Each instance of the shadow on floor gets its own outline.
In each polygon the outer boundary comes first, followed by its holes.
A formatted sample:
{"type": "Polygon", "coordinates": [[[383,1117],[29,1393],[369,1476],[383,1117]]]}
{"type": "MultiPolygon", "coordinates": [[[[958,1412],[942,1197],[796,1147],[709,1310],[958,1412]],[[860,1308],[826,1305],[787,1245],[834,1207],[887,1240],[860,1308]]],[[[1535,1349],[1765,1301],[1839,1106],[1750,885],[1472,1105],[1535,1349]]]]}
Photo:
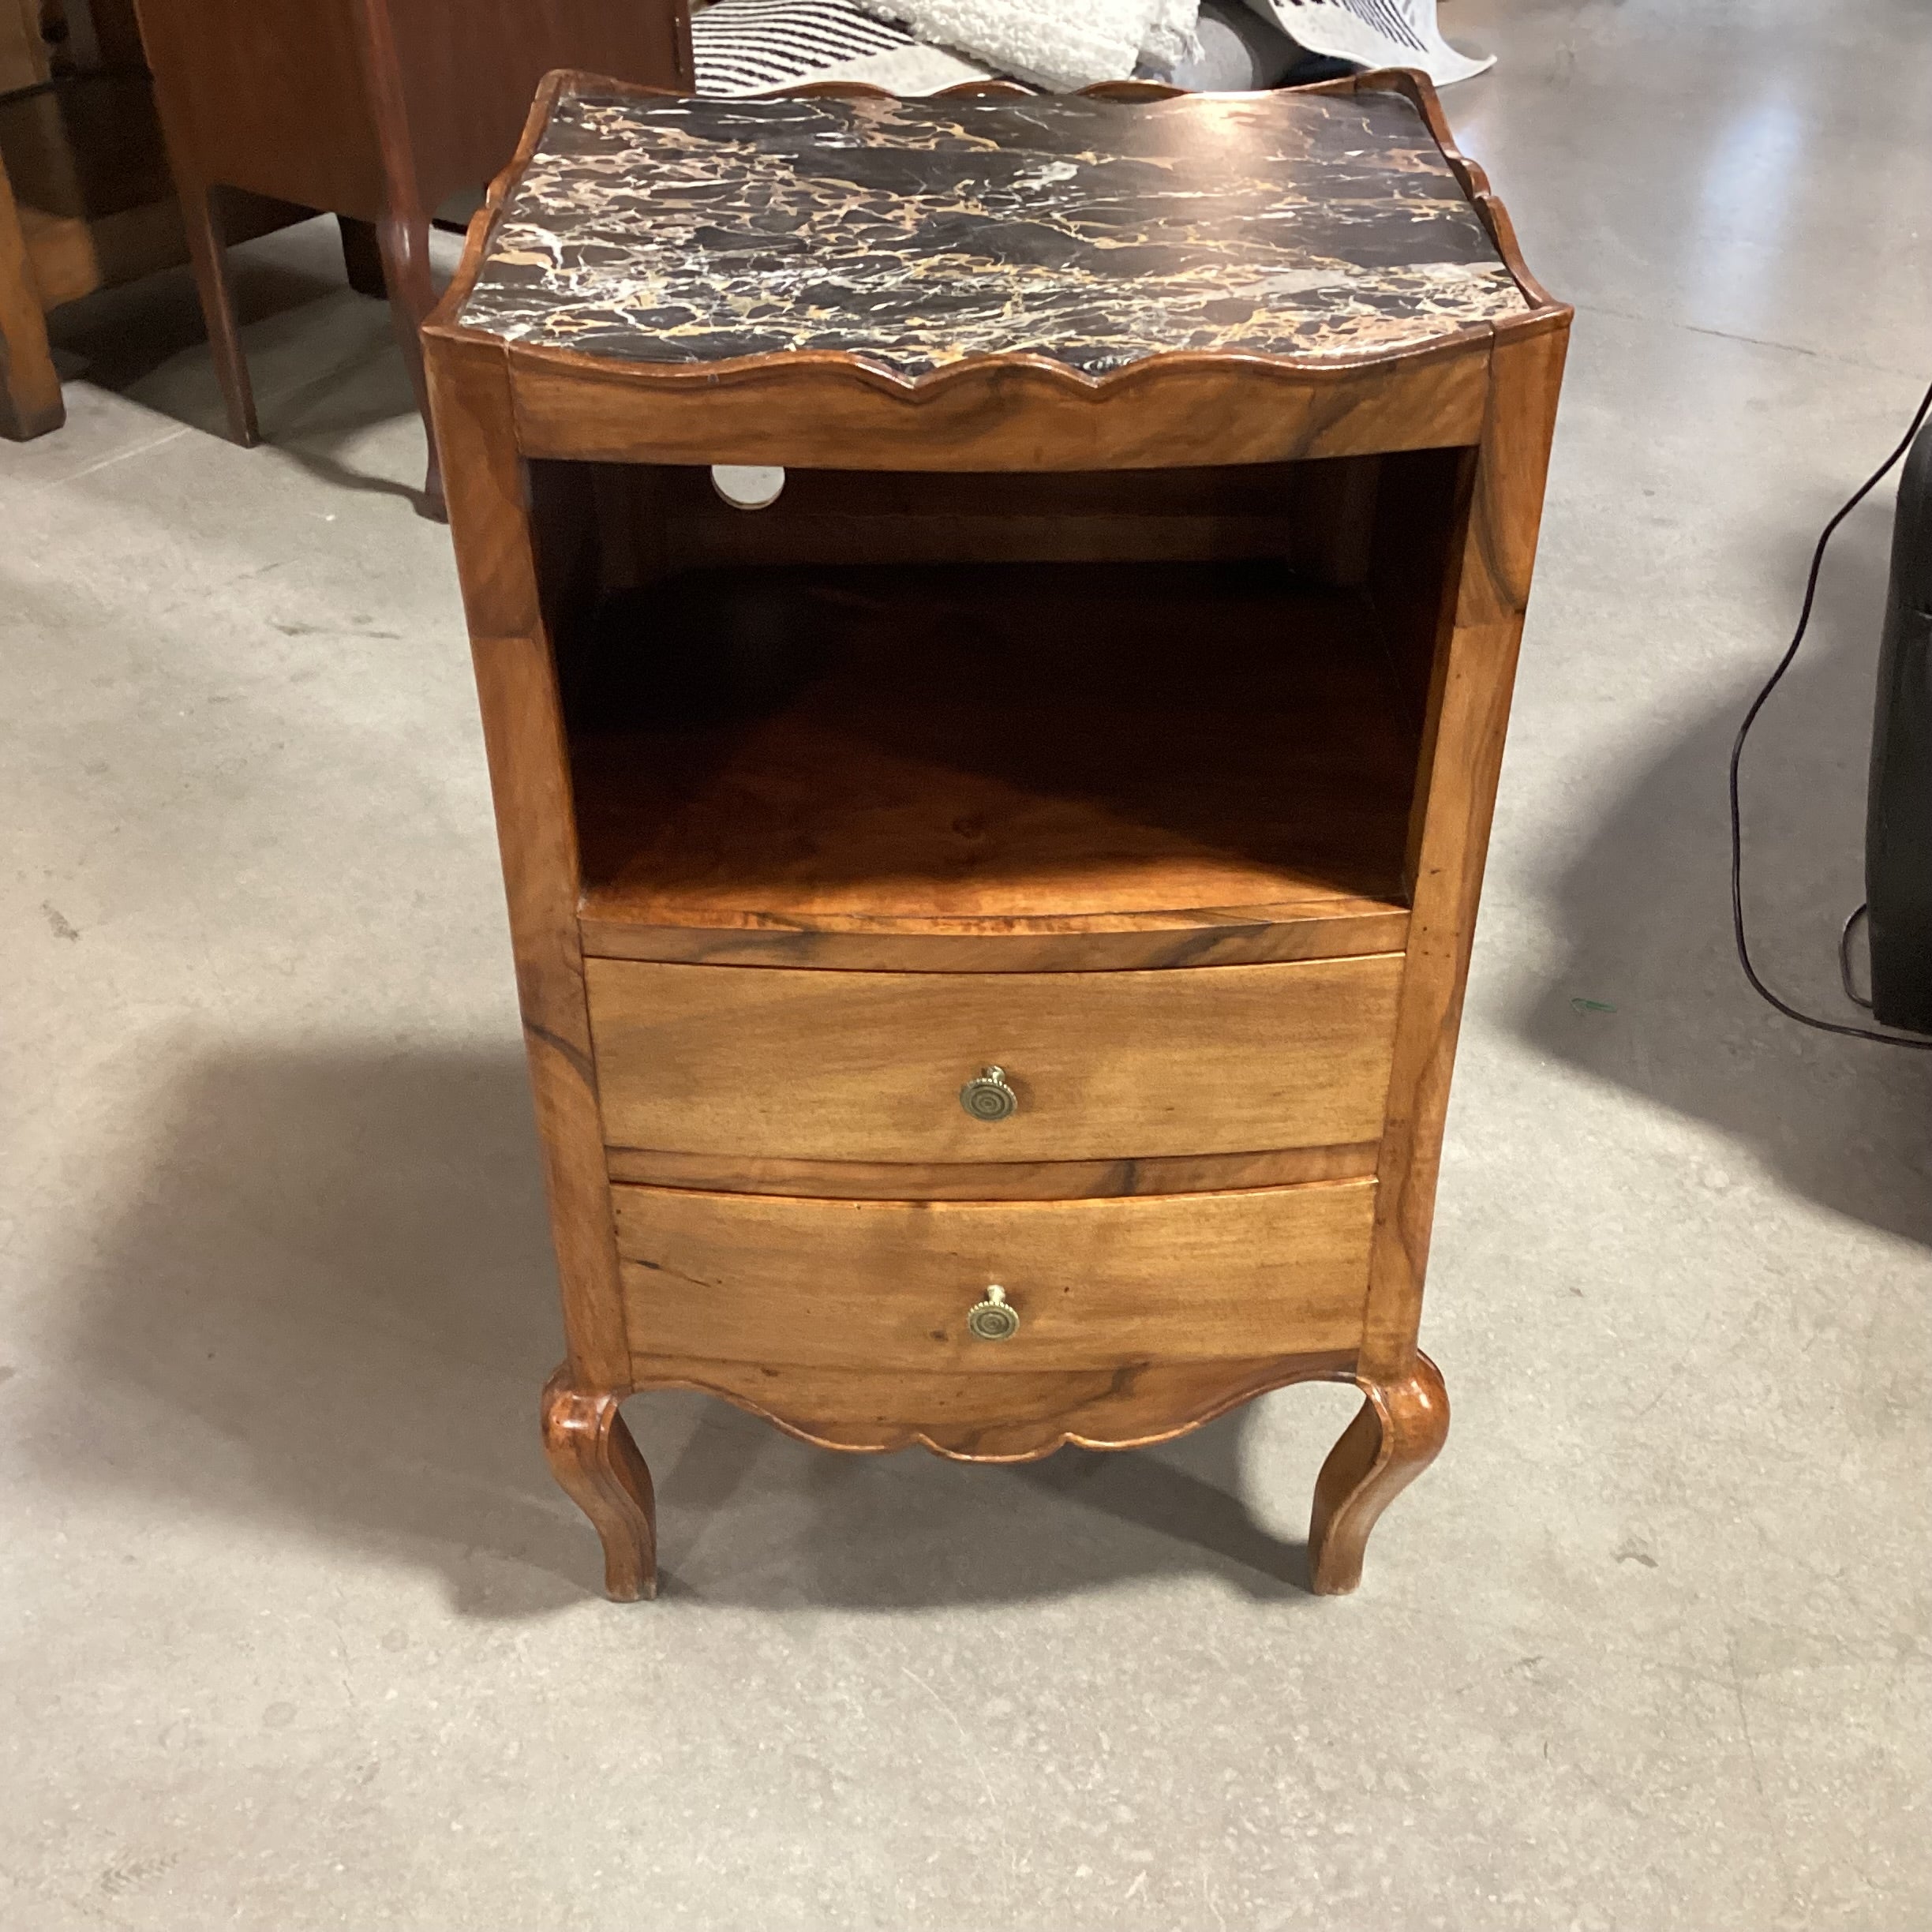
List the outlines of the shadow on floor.
{"type": "MultiPolygon", "coordinates": [[[[185,1509],[235,1519],[260,1540],[322,1536],[369,1559],[440,1570],[459,1609],[485,1617],[535,1615],[588,1594],[601,1574],[593,1533],[551,1481],[537,1441],[537,1391],[561,1349],[528,1095],[519,1055],[395,1054],[185,1055],[153,1114],[145,1166],[126,1183],[127,1206],[69,1283],[74,1376],[108,1420],[91,1451],[51,1468],[50,1481],[130,1488],[174,1516],[185,1509]]],[[[1241,1500],[1241,1413],[1158,1450],[1110,1457],[1073,1451],[1023,1469],[970,1469],[916,1452],[859,1459],[808,1448],[720,1402],[680,1392],[634,1398],[627,1413],[658,1480],[666,1597],[776,1607],[829,1604],[867,1608],[1042,1597],[1167,1573],[1208,1571],[1258,1596],[1301,1595],[1304,1552],[1261,1527],[1241,1500]]],[[[1285,1398],[1334,1404],[1337,1431],[1355,1405],[1351,1391],[1285,1398]]]]}
{"type": "MultiPolygon", "coordinates": [[[[134,388],[184,353],[205,347],[206,330],[190,271],[184,264],[97,292],[58,309],[49,320],[50,335],[65,379],[78,372],[98,387],[121,393],[134,388]]],[[[339,258],[333,274],[317,249],[264,253],[260,244],[248,244],[232,252],[231,270],[238,319],[245,328],[305,308],[346,289],[339,258]]],[[[220,420],[212,373],[208,376],[210,428],[220,420]]]]}
{"type": "MultiPolygon", "coordinates": [[[[1690,726],[1627,787],[1581,855],[1552,884],[1559,920],[1571,949],[1563,969],[1518,1024],[1533,1043],[1613,1084],[1721,1129],[1790,1188],[1827,1209],[1920,1243],[1932,1243],[1931,1054],[1838,1039],[1789,1022],[1758,1000],[1736,965],[1730,931],[1725,776],[1732,741],[1758,680],[1690,726]]],[[[1876,661],[1890,535],[1887,516],[1865,514],[1838,535],[1804,651],[1754,730],[1744,767],[1747,915],[1758,970],[1788,1001],[1827,1019],[1869,1023],[1840,990],[1837,948],[1841,923],[1863,898],[1865,779],[1871,737],[1876,661]]],[[[1795,618],[1809,547],[1795,534],[1790,552],[1769,560],[1795,618]]],[[[1789,631],[1765,636],[1762,666],[1768,675],[1789,631]]]]}
{"type": "MultiPolygon", "coordinates": [[[[264,443],[331,487],[397,496],[417,504],[421,492],[407,484],[358,468],[343,451],[375,425],[417,414],[385,303],[348,290],[333,217],[323,217],[232,249],[230,264],[239,320],[245,331],[264,443]],[[297,361],[302,373],[291,382],[286,365],[297,361]]],[[[125,395],[205,435],[226,436],[226,414],[206,346],[206,330],[190,271],[181,266],[95,294],[56,312],[49,325],[62,377],[125,395]]]]}

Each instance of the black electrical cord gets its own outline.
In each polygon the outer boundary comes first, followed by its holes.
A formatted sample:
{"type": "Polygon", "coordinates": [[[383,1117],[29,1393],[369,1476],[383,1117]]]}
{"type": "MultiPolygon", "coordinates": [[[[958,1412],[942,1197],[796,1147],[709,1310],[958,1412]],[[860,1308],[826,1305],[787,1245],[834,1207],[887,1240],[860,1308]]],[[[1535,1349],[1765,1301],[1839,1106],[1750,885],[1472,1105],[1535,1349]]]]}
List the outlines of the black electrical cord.
{"type": "Polygon", "coordinates": [[[1874,1009],[1874,1001],[1859,994],[1854,986],[1852,960],[1852,938],[1859,924],[1868,918],[1869,903],[1863,903],[1843,922],[1838,949],[1841,987],[1848,1002],[1869,1012],[1874,1009]]]}
{"type": "MultiPolygon", "coordinates": [[[[1771,990],[1753,967],[1747,944],[1742,898],[1743,837],[1739,795],[1739,767],[1747,737],[1759,714],[1792,665],[1807,633],[1826,549],[1840,525],[1906,455],[1932,410],[1932,388],[1928,388],[1900,445],[1826,523],[1814,552],[1796,630],[1781,659],[1749,707],[1735,739],[1730,758],[1728,783],[1731,851],[1731,892],[1734,941],[1739,964],[1752,988],[1780,1013],[1807,1027],[1844,1036],[1922,1050],[1932,1050],[1932,1038],[1833,1021],[1800,1011],[1771,990]]],[[[1848,919],[1840,941],[1841,976],[1845,977],[1848,992],[1848,948],[1851,932],[1863,906],[1848,919]]]]}

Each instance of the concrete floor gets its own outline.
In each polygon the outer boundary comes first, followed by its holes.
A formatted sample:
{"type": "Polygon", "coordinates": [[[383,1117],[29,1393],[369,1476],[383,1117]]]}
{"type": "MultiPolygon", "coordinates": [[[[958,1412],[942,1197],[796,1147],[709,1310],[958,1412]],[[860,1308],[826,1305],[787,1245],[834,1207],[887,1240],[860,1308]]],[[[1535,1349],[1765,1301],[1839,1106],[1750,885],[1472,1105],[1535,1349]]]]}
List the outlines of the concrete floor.
{"type": "MultiPolygon", "coordinates": [[[[481,752],[447,538],[410,511],[421,449],[382,310],[343,290],[327,234],[307,229],[242,252],[269,448],[226,445],[184,275],[69,314],[69,427],[0,457],[5,1027],[0,1922],[24,1927],[1010,1928],[1908,1929],[1932,1923],[1932,1589],[1926,1511],[1932,1428],[1932,1065],[1796,1030],[1754,1003],[1731,961],[1724,909],[1722,762],[1736,715],[1786,636],[1814,531],[1897,436],[1932,368],[1932,157],[1923,139],[1932,25],[1922,0],[1455,0],[1450,30],[1503,56],[1449,107],[1515,211],[1532,265],[1580,311],[1451,1133],[1426,1332],[1458,1405],[1449,1451],[1380,1529],[1357,1599],[1305,1596],[1299,1548],[1315,1468],[1353,1405],[1339,1390],[1290,1391],[1157,1452],[998,1471],[822,1455],[695,1398],[631,1405],[661,1485],[667,1594],[654,1608],[603,1603],[592,1535],[542,1467],[534,1400],[559,1346],[481,752]]],[[[1890,493],[1842,534],[1807,658],[1764,729],[1750,775],[1754,917],[1778,983],[1836,1012],[1835,925],[1859,897],[1863,776],[1890,493]]]]}

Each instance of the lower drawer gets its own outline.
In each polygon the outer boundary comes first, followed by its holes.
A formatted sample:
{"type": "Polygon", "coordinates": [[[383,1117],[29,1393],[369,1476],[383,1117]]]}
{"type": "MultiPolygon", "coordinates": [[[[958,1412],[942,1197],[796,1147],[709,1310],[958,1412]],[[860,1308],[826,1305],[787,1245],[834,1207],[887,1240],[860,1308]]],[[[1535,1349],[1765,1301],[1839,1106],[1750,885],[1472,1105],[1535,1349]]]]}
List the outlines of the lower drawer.
{"type": "Polygon", "coordinates": [[[787,1199],[620,1186],[613,1189],[631,1350],[640,1362],[670,1357],[883,1370],[1102,1368],[1162,1361],[1265,1357],[1352,1350],[1361,1340],[1376,1182],[1365,1180],[1240,1193],[1061,1202],[911,1202],[787,1199]],[[968,1326],[968,1315],[996,1283],[1019,1321],[1010,1339],[983,1339],[968,1326]]]}

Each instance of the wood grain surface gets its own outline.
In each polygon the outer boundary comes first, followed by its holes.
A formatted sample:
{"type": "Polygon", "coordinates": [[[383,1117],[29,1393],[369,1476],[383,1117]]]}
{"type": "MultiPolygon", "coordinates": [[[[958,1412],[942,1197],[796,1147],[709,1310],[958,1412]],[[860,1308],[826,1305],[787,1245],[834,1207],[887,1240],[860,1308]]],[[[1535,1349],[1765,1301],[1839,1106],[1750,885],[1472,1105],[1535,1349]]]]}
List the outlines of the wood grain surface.
{"type": "MultiPolygon", "coordinates": [[[[108,285],[133,279],[182,260],[185,243],[147,77],[136,70],[77,72],[11,95],[0,87],[0,435],[21,440],[56,429],[64,419],[64,406],[43,321],[45,313],[108,285]]],[[[0,19],[16,18],[23,32],[39,22],[37,5],[9,13],[9,0],[0,0],[0,19]]],[[[30,43],[40,55],[48,50],[36,32],[30,43]]]]}
{"type": "Polygon", "coordinates": [[[1357,1374],[1365,1404],[1327,1459],[1317,1480],[1309,1541],[1311,1587],[1316,1594],[1346,1594],[1359,1585],[1367,1537],[1387,1506],[1433,1461],[1446,1440],[1450,1420],[1446,1388],[1435,1364],[1418,1351],[1404,1375],[1384,1383],[1357,1374]]]}
{"type": "Polygon", "coordinates": [[[1299,366],[1234,357],[1166,355],[1097,380],[1017,355],[960,365],[909,385],[832,351],[788,354],[711,370],[670,365],[614,367],[560,350],[513,348],[521,436],[530,455],[608,460],[883,469],[1083,470],[1269,462],[1431,447],[1470,440],[1480,427],[1489,340],[1481,331],[1443,348],[1420,350],[1371,366],[1299,366]]]}
{"type": "Polygon", "coordinates": [[[502,357],[472,345],[448,346],[430,358],[431,384],[489,761],[519,992],[561,1288],[571,1387],[583,1393],[622,1390],[628,1361],[575,915],[578,867],[560,702],[530,534],[526,476],[517,458],[502,357]]]}
{"type": "Polygon", "coordinates": [[[1013,918],[931,917],[908,931],[904,920],[818,912],[811,927],[794,927],[770,915],[769,923],[710,927],[700,924],[661,925],[584,915],[579,924],[586,955],[675,963],[769,966],[901,973],[1038,973],[1140,970],[1275,963],[1400,951],[1406,942],[1407,908],[1382,900],[1324,895],[1313,899],[1260,906],[1013,918]]]}
{"type": "Polygon", "coordinates": [[[711,1156],[639,1148],[611,1148],[608,1161],[612,1180],[647,1186],[841,1200],[1046,1200],[1222,1192],[1367,1178],[1376,1171],[1379,1141],[1203,1155],[1106,1160],[975,1161],[969,1163],[863,1162],[751,1158],[727,1153],[711,1156]]]}
{"type": "Polygon", "coordinates": [[[1365,531],[1380,459],[1346,458],[1297,463],[1206,466],[1193,469],[1010,473],[790,470],[777,501],[751,514],[724,501],[714,488],[709,465],[625,465],[605,473],[623,493],[617,511],[658,577],[675,568],[1032,562],[1103,563],[1272,560],[1289,564],[1318,582],[1355,585],[1362,577],[1338,556],[1355,530],[1365,531]]]}
{"type": "Polygon", "coordinates": [[[628,1332],[635,1359],[683,1356],[878,1371],[1125,1368],[1135,1365],[1352,1350],[1359,1342],[1375,1184],[1359,1181],[1241,1193],[1057,1203],[922,1203],[782,1200],[620,1187],[614,1189],[628,1332]],[[967,1314],[997,1282],[1020,1316],[1020,1332],[1005,1342],[982,1341],[968,1330],[967,1314]]]}
{"type": "Polygon", "coordinates": [[[3,157],[0,155],[0,435],[13,440],[28,440],[58,429],[65,420],[64,401],[45,326],[45,309],[3,157]]]}
{"type": "Polygon", "coordinates": [[[1104,1161],[1359,1143],[1379,1136],[1386,1099],[1402,956],[1174,972],[975,975],[833,973],[586,960],[586,982],[606,1141],[617,1147],[749,1158],[881,1162],[1104,1161]],[[960,1103],[960,1088],[989,1065],[998,1065],[1017,1098],[1014,1112],[996,1121],[973,1118],[960,1103]]]}
{"type": "Polygon", "coordinates": [[[1445,1121],[1466,978],[1542,506],[1544,483],[1567,340],[1567,328],[1537,330],[1499,347],[1488,423],[1475,469],[1464,540],[1444,583],[1454,599],[1454,620],[1435,667],[1418,796],[1413,915],[1383,1144],[1365,1373],[1393,1384],[1410,1373],[1415,1353],[1445,1121]]]}
{"type": "Polygon", "coordinates": [[[662,1357],[638,1362],[638,1387],[687,1387],[721,1397],[816,1446],[855,1453],[883,1453],[918,1444],[955,1460],[991,1463],[1034,1461],[1070,1443],[1103,1450],[1137,1447],[1175,1436],[1270,1390],[1300,1381],[1349,1380],[1353,1354],[1346,1352],[1215,1361],[1154,1362],[1120,1369],[992,1372],[904,1371],[888,1375],[833,1368],[662,1357]]]}
{"type": "MultiPolygon", "coordinates": [[[[227,245],[244,238],[227,219],[234,189],[380,225],[384,281],[398,341],[420,406],[427,402],[418,334],[436,300],[428,259],[429,223],[440,205],[459,190],[479,189],[511,159],[532,92],[552,69],[585,62],[640,81],[688,84],[692,69],[685,0],[139,0],[140,23],[232,439],[247,445],[258,440],[257,414],[225,260],[227,245]]],[[[421,508],[440,515],[443,501],[433,440],[421,508]]]]}
{"type": "Polygon", "coordinates": [[[590,1518],[598,1532],[605,1556],[605,1594],[621,1603],[654,1597],[657,1593],[655,1502],[650,1473],[623,1418],[617,1395],[605,1391],[581,1391],[571,1384],[567,1364],[556,1372],[545,1391],[540,1419],[545,1452],[556,1480],[590,1518]]]}
{"type": "Polygon", "coordinates": [[[1399,910],[1416,742],[1368,608],[1359,595],[1312,590],[1277,566],[1016,566],[769,574],[667,583],[603,653],[617,668],[713,662],[736,597],[772,605],[763,621],[799,642],[798,676],[768,705],[657,726],[600,695],[593,665],[571,720],[587,923],[803,928],[857,918],[871,931],[919,932],[957,918],[1019,921],[1178,912],[1291,903],[1316,914],[1323,899],[1399,910]]]}

